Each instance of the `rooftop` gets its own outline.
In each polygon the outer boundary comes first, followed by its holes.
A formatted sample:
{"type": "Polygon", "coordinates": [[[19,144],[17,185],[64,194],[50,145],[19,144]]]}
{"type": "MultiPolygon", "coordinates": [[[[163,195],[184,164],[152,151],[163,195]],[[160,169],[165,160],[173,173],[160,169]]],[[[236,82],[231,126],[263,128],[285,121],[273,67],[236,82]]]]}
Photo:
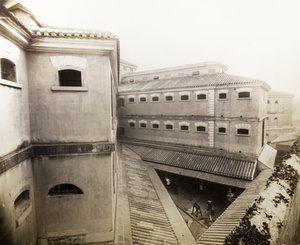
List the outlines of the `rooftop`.
{"type": "Polygon", "coordinates": [[[215,74],[209,74],[193,76],[178,77],[174,77],[155,80],[142,82],[135,82],[124,84],[119,84],[119,92],[127,92],[150,91],[154,90],[175,89],[185,88],[206,87],[214,86],[243,85],[260,85],[266,87],[269,91],[270,87],[262,80],[249,78],[221,73],[215,74]]]}

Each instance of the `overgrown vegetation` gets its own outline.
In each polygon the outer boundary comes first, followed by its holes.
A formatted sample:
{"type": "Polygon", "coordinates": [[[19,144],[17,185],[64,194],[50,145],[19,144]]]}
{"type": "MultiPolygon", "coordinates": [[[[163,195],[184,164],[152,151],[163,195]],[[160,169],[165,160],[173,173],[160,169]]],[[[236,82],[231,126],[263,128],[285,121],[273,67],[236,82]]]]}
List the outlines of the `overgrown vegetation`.
{"type": "MultiPolygon", "coordinates": [[[[266,213],[265,211],[259,210],[259,204],[264,202],[265,198],[261,196],[255,200],[253,205],[247,210],[245,215],[241,221],[239,225],[231,234],[227,236],[225,240],[224,245],[271,245],[271,234],[269,225],[269,221],[271,222],[273,215],[266,213]],[[267,222],[263,221],[259,227],[258,227],[250,221],[256,215],[260,215],[263,217],[262,220],[267,220],[267,222]]],[[[299,179],[299,174],[297,170],[290,165],[286,164],[286,160],[290,158],[293,153],[299,157],[300,157],[300,138],[292,146],[290,151],[285,155],[281,164],[275,168],[274,172],[269,178],[266,183],[266,189],[274,187],[274,184],[278,184],[277,185],[278,192],[276,191],[273,197],[272,202],[275,209],[282,203],[287,206],[289,205],[290,199],[293,195],[299,179]],[[286,196],[280,192],[280,187],[286,191],[286,196]]],[[[276,228],[279,232],[283,224],[279,220],[276,224],[276,228]]]]}

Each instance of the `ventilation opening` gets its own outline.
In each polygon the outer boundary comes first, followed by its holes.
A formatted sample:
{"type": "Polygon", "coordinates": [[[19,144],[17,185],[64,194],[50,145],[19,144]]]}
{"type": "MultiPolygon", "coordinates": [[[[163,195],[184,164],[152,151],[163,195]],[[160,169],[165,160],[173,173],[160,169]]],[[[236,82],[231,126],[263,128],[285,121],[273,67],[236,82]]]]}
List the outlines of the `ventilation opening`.
{"type": "Polygon", "coordinates": [[[48,193],[49,196],[60,195],[77,194],[83,194],[83,191],[78,187],[74,185],[70,184],[60,184],[51,188],[49,192],[48,193]]]}
{"type": "Polygon", "coordinates": [[[81,77],[81,72],[76,70],[60,70],[59,73],[59,78],[60,86],[73,86],[78,87],[82,86],[81,77]]]}

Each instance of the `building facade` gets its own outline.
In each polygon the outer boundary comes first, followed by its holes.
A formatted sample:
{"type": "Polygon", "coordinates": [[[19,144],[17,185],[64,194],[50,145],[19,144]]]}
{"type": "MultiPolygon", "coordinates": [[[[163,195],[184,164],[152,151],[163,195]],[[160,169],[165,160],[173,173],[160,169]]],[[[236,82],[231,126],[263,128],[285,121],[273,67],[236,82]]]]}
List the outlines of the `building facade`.
{"type": "Polygon", "coordinates": [[[267,123],[267,133],[268,143],[273,141],[280,136],[289,133],[294,132],[295,129],[293,125],[293,99],[294,95],[288,93],[271,90],[268,94],[268,105],[267,110],[268,114],[267,123]]]}
{"type": "Polygon", "coordinates": [[[123,76],[119,89],[118,110],[118,134],[125,137],[137,139],[196,146],[210,148],[252,156],[258,156],[266,142],[267,94],[270,88],[264,81],[225,74],[227,67],[220,63],[209,62],[197,64],[128,74],[123,76]]]}
{"type": "Polygon", "coordinates": [[[115,191],[116,143],[116,95],[119,76],[119,40],[113,33],[97,31],[51,28],[41,23],[22,5],[18,4],[9,8],[1,7],[0,31],[0,48],[1,68],[0,95],[2,104],[0,128],[1,132],[0,167],[0,236],[1,244],[37,244],[95,243],[113,241],[116,197],[115,191]]]}

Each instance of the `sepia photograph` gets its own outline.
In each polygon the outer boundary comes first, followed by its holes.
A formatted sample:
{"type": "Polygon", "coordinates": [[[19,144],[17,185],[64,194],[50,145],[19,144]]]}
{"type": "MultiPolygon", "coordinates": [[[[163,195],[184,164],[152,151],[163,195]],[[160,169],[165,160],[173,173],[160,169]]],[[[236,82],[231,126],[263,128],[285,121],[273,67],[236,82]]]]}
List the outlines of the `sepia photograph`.
{"type": "Polygon", "coordinates": [[[300,236],[300,4],[297,0],[60,0],[0,0],[0,245],[300,245],[300,236]]]}

